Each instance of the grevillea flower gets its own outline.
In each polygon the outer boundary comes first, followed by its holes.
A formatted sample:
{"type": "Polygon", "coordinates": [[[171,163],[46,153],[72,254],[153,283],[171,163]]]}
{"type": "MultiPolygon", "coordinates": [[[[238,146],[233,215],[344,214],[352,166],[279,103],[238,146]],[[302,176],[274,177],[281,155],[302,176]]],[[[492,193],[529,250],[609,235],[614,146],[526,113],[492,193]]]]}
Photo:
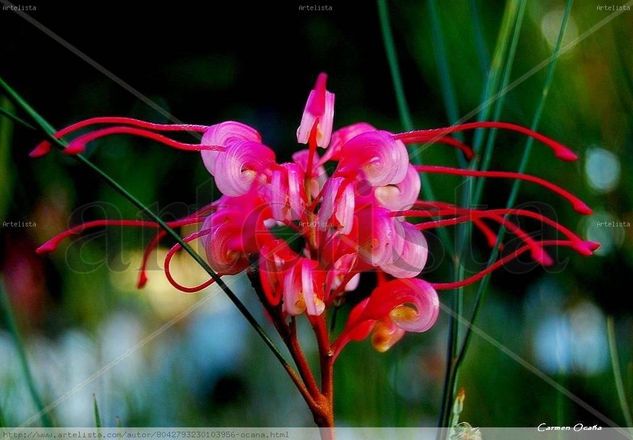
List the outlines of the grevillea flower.
{"type": "MultiPolygon", "coordinates": [[[[420,173],[523,180],[541,186],[565,199],[579,214],[590,214],[590,207],[568,191],[535,176],[506,171],[483,171],[410,163],[407,148],[414,143],[441,144],[456,148],[469,160],[474,154],[468,146],[452,137],[453,133],[482,128],[504,129],[532,137],[551,149],[557,159],[572,161],[577,157],[569,148],[527,128],[504,122],[479,122],[394,134],[361,121],[332,132],[334,113],[334,94],[326,89],[326,75],[321,73],[308,97],[297,133],[297,141],[309,147],[296,152],[289,163],[278,163],[274,150],[265,145],[257,129],[233,120],[208,126],[157,124],[121,117],[104,117],[85,120],[57,132],[56,137],[71,137],[65,154],[81,153],[88,143],[107,136],[128,135],[144,137],[178,150],[200,152],[205,167],[214,178],[222,197],[189,216],[169,223],[173,227],[198,224],[200,229],[183,240],[202,240],[210,266],[220,274],[256,273],[263,303],[284,339],[292,334],[288,323],[304,314],[320,336],[321,349],[336,358],[349,342],[369,338],[378,351],[388,350],[407,332],[424,332],[433,326],[439,313],[438,291],[469,285],[528,251],[535,261],[546,266],[554,261],[544,249],[549,246],[569,247],[582,255],[591,255],[598,245],[585,240],[557,222],[538,213],[521,209],[470,209],[435,200],[420,200],[420,173]],[[463,280],[437,283],[421,277],[429,254],[425,230],[471,222],[492,247],[497,243],[496,227],[505,229],[523,244],[515,251],[502,257],[490,266],[463,280]],[[355,290],[364,274],[375,271],[378,281],[373,291],[353,307],[342,331],[332,343],[324,325],[328,310],[347,302],[347,292],[355,290]],[[512,219],[526,217],[552,228],[565,239],[536,240],[512,219]],[[194,132],[202,136],[199,143],[182,143],[167,135],[176,132],[194,132]],[[75,135],[79,129],[97,128],[85,134],[75,135]],[[332,164],[330,176],[325,172],[324,163],[332,164]],[[324,149],[319,157],[317,147],[324,149]]],[[[37,248],[40,253],[53,251],[63,239],[92,227],[111,225],[155,228],[157,234],[147,246],[139,278],[139,288],[144,284],[146,260],[165,235],[155,223],[137,220],[99,220],[72,227],[37,248]]],[[[198,286],[184,286],[173,279],[168,265],[180,246],[176,245],[168,252],[165,262],[166,276],[175,287],[184,292],[196,292],[212,284],[212,279],[198,286]]],[[[30,154],[38,157],[50,151],[50,143],[44,140],[30,154]]]]}

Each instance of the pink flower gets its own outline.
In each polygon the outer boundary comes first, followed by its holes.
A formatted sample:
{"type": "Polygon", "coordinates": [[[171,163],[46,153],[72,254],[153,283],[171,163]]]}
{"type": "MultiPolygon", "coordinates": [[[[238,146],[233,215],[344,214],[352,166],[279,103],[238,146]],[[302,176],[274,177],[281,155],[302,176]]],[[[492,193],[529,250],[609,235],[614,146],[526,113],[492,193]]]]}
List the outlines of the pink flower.
{"type": "MultiPolygon", "coordinates": [[[[361,121],[333,132],[334,94],[326,90],[326,74],[319,74],[314,89],[310,92],[297,134],[298,142],[309,146],[293,154],[291,162],[278,163],[274,151],[265,145],[257,130],[240,122],[228,121],[209,126],[156,124],[123,117],[91,118],[58,131],[56,137],[73,137],[64,153],[77,154],[93,141],[110,135],[128,135],[144,137],[178,150],[199,152],[223,197],[187,217],[168,223],[173,227],[198,224],[201,228],[183,241],[202,240],[209,265],[221,275],[257,270],[261,288],[260,297],[279,330],[303,314],[317,330],[323,350],[331,348],[336,357],[349,341],[370,337],[375,349],[385,352],[408,332],[426,332],[437,319],[439,303],[436,292],[468,285],[526,253],[543,266],[554,262],[544,249],[549,246],[569,247],[582,255],[591,255],[599,244],[586,241],[556,221],[532,211],[517,209],[470,209],[435,200],[420,200],[420,173],[520,180],[541,186],[565,199],[579,214],[590,214],[590,207],[568,191],[535,176],[505,171],[482,171],[433,165],[411,165],[406,146],[418,143],[447,145],[461,151],[468,160],[473,154],[471,148],[450,136],[456,132],[481,128],[505,129],[530,136],[546,145],[562,161],[576,160],[576,155],[567,147],[527,128],[505,122],[480,122],[394,134],[361,121]],[[448,282],[430,282],[419,278],[427,262],[429,251],[425,231],[441,227],[449,227],[470,221],[492,247],[498,242],[495,228],[503,227],[522,244],[518,249],[466,279],[448,282]],[[353,307],[343,330],[331,347],[325,321],[329,309],[347,302],[348,292],[356,290],[360,279],[369,271],[375,272],[379,281],[373,292],[353,307]],[[509,216],[531,218],[551,228],[565,239],[536,240],[509,216]],[[184,143],[167,136],[171,133],[187,131],[203,135],[200,143],[184,143]],[[77,136],[77,130],[94,126],[106,126],[77,136]],[[328,176],[324,166],[328,162],[334,171],[328,176]],[[317,147],[326,148],[321,158],[317,155],[317,147]]],[[[145,252],[139,275],[139,287],[144,286],[146,260],[165,235],[155,223],[141,220],[98,220],[78,225],[50,239],[37,249],[41,253],[53,251],[63,239],[91,228],[109,225],[152,228],[157,231],[145,252]]],[[[197,286],[181,286],[170,273],[170,261],[181,246],[172,246],[164,262],[168,280],[181,291],[191,293],[211,285],[212,279],[197,286]]],[[[41,156],[51,149],[46,140],[33,149],[32,156],[41,156]]]]}
{"type": "Polygon", "coordinates": [[[431,328],[437,319],[439,312],[439,300],[436,292],[430,284],[417,278],[411,279],[399,279],[379,284],[369,297],[356,305],[352,311],[344,329],[333,345],[334,356],[337,356],[347,343],[353,340],[361,340],[372,334],[372,343],[378,351],[385,351],[398,341],[407,332],[424,332],[431,328]]]}

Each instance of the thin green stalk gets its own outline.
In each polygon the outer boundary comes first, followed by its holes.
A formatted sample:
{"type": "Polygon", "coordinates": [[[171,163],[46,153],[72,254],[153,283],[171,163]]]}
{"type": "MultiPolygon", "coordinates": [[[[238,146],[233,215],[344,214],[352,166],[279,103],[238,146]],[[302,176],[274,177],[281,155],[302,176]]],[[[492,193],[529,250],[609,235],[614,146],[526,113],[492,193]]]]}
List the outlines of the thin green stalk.
{"type": "MultiPolygon", "coordinates": [[[[573,4],[573,0],[567,0],[565,10],[562,18],[560,30],[553,51],[550,63],[548,67],[542,93],[533,118],[530,128],[537,131],[547,98],[552,83],[556,63],[561,47],[564,34],[573,4]]],[[[467,326],[463,344],[456,362],[458,371],[462,363],[468,348],[472,335],[472,327],[478,315],[490,279],[490,275],[486,275],[479,283],[471,317],[467,326]]],[[[523,173],[527,167],[532,149],[533,142],[533,138],[527,138],[523,154],[517,171],[523,173]]],[[[521,184],[517,179],[513,184],[506,206],[507,208],[511,208],[516,201],[521,184]]],[[[503,240],[506,230],[501,226],[498,236],[497,243],[492,252],[488,261],[488,265],[492,264],[497,258],[499,245],[503,240]]]]}
{"type": "MultiPolygon", "coordinates": [[[[405,131],[413,130],[414,126],[409,108],[404,91],[397,54],[390,22],[388,9],[386,0],[377,0],[378,11],[382,37],[390,70],[401,123],[405,131]]],[[[422,195],[427,200],[436,200],[434,192],[432,188],[430,180],[426,174],[420,174],[422,195]]],[[[450,238],[446,230],[440,229],[438,232],[439,238],[446,248],[451,252],[452,248],[450,238]]],[[[418,154],[410,154],[411,162],[417,164],[421,163],[418,154]]]]}
{"type": "MultiPolygon", "coordinates": [[[[527,2],[526,0],[522,0],[520,4],[518,13],[508,54],[503,71],[503,76],[499,90],[504,90],[509,83],[524,18],[527,2]]],[[[489,133],[481,164],[479,169],[484,170],[489,169],[497,133],[497,129],[491,129],[489,133]]],[[[492,119],[494,122],[500,119],[505,102],[506,94],[502,93],[495,103],[495,108],[492,119]]],[[[477,181],[474,197],[473,205],[478,205],[481,199],[485,182],[486,180],[482,178],[477,181]]]]}
{"type": "MultiPolygon", "coordinates": [[[[445,40],[440,18],[437,9],[437,0],[427,0],[431,25],[431,32],[433,51],[438,70],[438,78],[448,121],[451,125],[457,122],[459,118],[458,104],[454,86],[448,62],[449,57],[446,49],[445,40]]],[[[456,154],[460,167],[466,167],[467,164],[462,152],[456,151],[456,154]]],[[[455,137],[463,141],[463,133],[456,133],[455,137]]]]}
{"type": "Polygon", "coordinates": [[[481,22],[477,0],[470,0],[469,6],[470,10],[471,22],[473,26],[475,45],[480,66],[481,72],[485,75],[490,65],[490,57],[489,52],[486,46],[485,40],[482,29],[481,22]]]}
{"type": "Polygon", "coordinates": [[[0,108],[0,115],[2,115],[23,126],[33,129],[36,128],[32,126],[32,125],[15,115],[5,109],[1,107],[0,108]]]}
{"type": "Polygon", "coordinates": [[[96,428],[100,428],[102,427],[102,423],[98,404],[97,400],[96,395],[93,394],[93,408],[95,423],[96,428]]]}
{"type": "MultiPolygon", "coordinates": [[[[504,64],[504,60],[507,52],[510,41],[510,33],[516,20],[518,9],[518,4],[517,0],[509,0],[506,4],[497,42],[491,65],[484,88],[482,92],[481,103],[488,103],[493,95],[499,88],[500,75],[504,64]]],[[[475,131],[473,143],[473,149],[475,153],[479,153],[482,145],[485,130],[479,129],[475,131]]],[[[483,105],[478,114],[478,121],[483,121],[489,118],[491,106],[487,104],[483,105]]],[[[477,160],[472,160],[472,167],[477,166],[477,160]]]]}
{"type": "Polygon", "coordinates": [[[377,0],[378,10],[382,35],[391,75],[399,113],[403,128],[407,131],[413,130],[413,124],[409,108],[404,91],[401,76],[398,59],[392,32],[386,0],[377,0]]]}
{"type": "Polygon", "coordinates": [[[624,386],[617,349],[617,345],[614,318],[611,316],[607,316],[607,333],[610,356],[611,364],[614,376],[614,379],[620,405],[624,418],[627,427],[633,427],[633,419],[631,410],[628,403],[624,386]]]}
{"type": "Polygon", "coordinates": [[[3,428],[7,426],[4,415],[1,404],[0,407],[0,428],[3,428]]]}
{"type": "MultiPolygon", "coordinates": [[[[455,292],[449,305],[449,340],[447,350],[447,364],[443,388],[442,402],[439,421],[439,426],[444,428],[448,426],[458,378],[458,371],[456,367],[456,361],[459,352],[460,328],[460,321],[463,311],[463,288],[458,288],[455,292]]],[[[518,10],[516,1],[510,1],[506,4],[493,60],[483,92],[481,101],[486,102],[498,90],[500,70],[504,64],[503,60],[507,51],[512,24],[516,22],[518,10]]],[[[457,233],[454,272],[455,280],[464,279],[465,268],[463,262],[466,242],[471,230],[468,224],[458,226],[457,233]]],[[[462,206],[470,206],[472,200],[473,178],[465,178],[460,197],[462,206]]],[[[475,132],[475,139],[473,145],[473,150],[478,153],[482,143],[483,133],[480,129],[475,132]]],[[[489,106],[485,105],[477,116],[480,121],[487,119],[489,112],[489,106]]],[[[471,164],[471,168],[476,168],[478,160],[474,159],[471,164]]]]}
{"type": "MultiPolygon", "coordinates": [[[[212,269],[200,255],[196,252],[171,228],[157,215],[100,168],[83,156],[76,154],[75,158],[81,163],[92,170],[109,185],[155,222],[164,230],[201,266],[225,293],[254,329],[291,377],[296,384],[296,373],[283,356],[271,339],[250,312],[223,280],[212,269]]],[[[0,86],[16,104],[26,112],[49,139],[60,148],[66,148],[66,143],[54,136],[56,130],[40,115],[12,88],[0,77],[0,86]]]]}
{"type": "Polygon", "coordinates": [[[13,310],[8,296],[0,282],[0,307],[3,319],[12,338],[17,351],[18,359],[21,369],[26,381],[29,392],[34,403],[41,415],[41,422],[44,427],[53,427],[52,421],[47,413],[43,411],[44,407],[43,401],[34,380],[23,341],[17,326],[14,316],[13,310]]]}

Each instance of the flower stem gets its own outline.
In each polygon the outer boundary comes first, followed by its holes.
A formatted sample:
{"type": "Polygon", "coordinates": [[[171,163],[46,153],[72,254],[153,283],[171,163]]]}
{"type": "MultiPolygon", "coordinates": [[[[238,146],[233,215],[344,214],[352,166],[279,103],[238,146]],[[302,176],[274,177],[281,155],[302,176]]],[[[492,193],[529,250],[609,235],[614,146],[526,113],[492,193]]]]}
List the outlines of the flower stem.
{"type": "MultiPolygon", "coordinates": [[[[438,427],[448,427],[452,406],[458,381],[458,370],[456,362],[459,352],[460,329],[459,320],[462,316],[463,304],[463,288],[458,288],[449,303],[449,339],[446,358],[447,363],[443,390],[442,403],[438,427]]],[[[511,0],[506,3],[496,48],[483,92],[482,102],[486,102],[495,92],[498,88],[500,71],[503,65],[503,60],[507,51],[512,23],[516,22],[518,2],[511,0]]],[[[470,225],[466,224],[458,229],[457,233],[454,263],[455,280],[463,279],[465,271],[463,260],[466,242],[471,230],[470,225]]],[[[465,178],[461,198],[461,206],[470,206],[473,200],[473,178],[465,178]]],[[[473,149],[477,154],[480,150],[483,137],[483,130],[476,130],[474,140],[473,149]]],[[[489,106],[484,106],[477,117],[480,122],[488,118],[489,106]]],[[[471,168],[475,169],[479,163],[475,158],[471,163],[471,168]]]]}
{"type": "Polygon", "coordinates": [[[627,427],[633,427],[633,417],[627,399],[622,377],[619,359],[617,349],[617,344],[614,320],[613,316],[607,316],[607,333],[610,356],[611,364],[614,376],[614,379],[620,405],[624,418],[627,427]]]}
{"type": "Polygon", "coordinates": [[[93,409],[95,422],[95,426],[98,428],[102,428],[102,422],[99,408],[97,399],[95,394],[93,394],[93,409]]]}
{"type": "MultiPolygon", "coordinates": [[[[458,104],[454,86],[448,62],[448,55],[446,48],[445,40],[440,18],[437,8],[437,0],[428,0],[427,3],[430,17],[431,27],[431,33],[434,56],[438,71],[438,78],[448,121],[451,125],[456,123],[459,118],[458,104]]],[[[460,167],[464,167],[468,165],[463,154],[456,150],[456,156],[460,167]]],[[[460,132],[454,136],[461,141],[463,141],[463,136],[460,132]]]]}
{"type": "MultiPolygon", "coordinates": [[[[556,63],[561,47],[564,34],[573,3],[573,0],[567,0],[565,10],[563,15],[559,32],[552,54],[541,96],[530,127],[533,130],[537,130],[544,107],[553,79],[553,75],[556,63]]],[[[478,315],[490,278],[489,274],[483,278],[478,287],[473,308],[466,330],[461,349],[456,362],[459,367],[463,361],[472,336],[472,330],[471,326],[475,321],[478,315]]],[[[527,138],[523,154],[517,172],[522,173],[526,170],[533,144],[533,138],[527,138]]],[[[501,227],[498,234],[497,245],[494,247],[486,266],[490,266],[497,258],[499,245],[502,241],[505,235],[506,229],[501,227]]],[[[521,184],[518,180],[513,183],[510,195],[506,204],[506,208],[511,208],[516,201],[521,184]]]]}

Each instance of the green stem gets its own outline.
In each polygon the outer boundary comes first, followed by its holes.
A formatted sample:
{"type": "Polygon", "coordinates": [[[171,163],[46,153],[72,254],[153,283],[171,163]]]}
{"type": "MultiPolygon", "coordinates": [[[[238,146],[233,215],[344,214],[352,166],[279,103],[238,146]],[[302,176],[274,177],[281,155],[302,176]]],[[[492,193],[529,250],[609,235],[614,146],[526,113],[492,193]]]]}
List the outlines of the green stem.
{"type": "MultiPolygon", "coordinates": [[[[226,284],[219,275],[215,273],[202,257],[196,252],[171,228],[157,215],[111,177],[93,163],[81,155],[76,155],[75,158],[81,163],[92,170],[109,185],[155,222],[164,230],[200,265],[225,293],[250,324],[288,373],[298,387],[298,377],[295,371],[285,359],[279,350],[251,313],[226,284]]],[[[15,103],[27,113],[54,144],[63,149],[68,145],[54,136],[56,130],[40,115],[12,88],[0,77],[0,87],[13,99],[15,103]]]]}
{"type": "MultiPolygon", "coordinates": [[[[518,2],[515,0],[510,0],[506,4],[497,42],[491,65],[481,97],[482,106],[478,114],[478,121],[483,121],[489,119],[490,107],[489,103],[492,96],[499,88],[499,84],[500,76],[510,41],[510,33],[516,20],[518,9],[518,2]]],[[[482,145],[485,130],[479,129],[475,131],[473,146],[474,153],[479,153],[482,145]]],[[[472,160],[472,167],[477,166],[477,160],[472,160]]]]}
{"type": "Polygon", "coordinates": [[[31,129],[35,129],[35,127],[30,124],[22,119],[3,108],[1,106],[0,109],[0,115],[2,115],[23,126],[31,129]]]}
{"type": "Polygon", "coordinates": [[[404,129],[407,131],[413,130],[413,124],[409,108],[404,91],[401,76],[397,54],[391,28],[386,0],[377,0],[378,10],[382,34],[391,75],[399,113],[404,129]]]}
{"type": "MultiPolygon", "coordinates": [[[[530,128],[537,131],[547,98],[553,80],[553,76],[557,59],[560,51],[564,34],[573,3],[573,0],[567,0],[565,9],[562,20],[560,29],[547,72],[541,96],[534,115],[530,128]]],[[[462,363],[470,343],[472,336],[472,326],[476,320],[490,280],[490,276],[488,275],[481,280],[478,288],[472,313],[467,325],[466,332],[462,346],[456,362],[458,370],[462,363]]],[[[523,154],[517,171],[523,173],[528,165],[533,143],[533,138],[527,138],[523,154]]],[[[499,232],[496,246],[494,247],[487,264],[488,266],[496,261],[498,254],[498,248],[504,237],[506,232],[505,228],[501,227],[499,232]]],[[[516,201],[521,182],[516,180],[513,184],[510,195],[506,204],[506,208],[511,208],[516,201]]]]}
{"type": "Polygon", "coordinates": [[[102,423],[99,409],[98,404],[96,397],[97,396],[93,394],[93,409],[95,422],[95,426],[98,428],[102,428],[102,423]]]}
{"type": "MultiPolygon", "coordinates": [[[[508,54],[503,71],[503,76],[499,90],[504,90],[509,83],[518,44],[520,34],[525,14],[527,0],[521,0],[508,54]]],[[[489,133],[481,164],[479,169],[486,170],[489,168],[496,138],[497,130],[492,128],[489,133]]],[[[506,93],[501,93],[495,104],[495,109],[492,118],[493,121],[498,121],[501,116],[505,102],[506,93]]],[[[479,179],[476,186],[473,204],[475,206],[479,204],[486,179],[479,179]]]]}
{"type": "MultiPolygon", "coordinates": [[[[463,311],[463,300],[464,288],[458,288],[452,296],[449,305],[449,339],[446,358],[447,366],[444,380],[442,400],[439,422],[439,427],[448,427],[452,405],[458,380],[458,372],[456,361],[459,353],[460,327],[460,321],[463,311]]],[[[493,60],[482,95],[482,102],[487,102],[489,98],[499,88],[499,75],[508,46],[510,31],[517,18],[517,1],[509,1],[506,5],[493,60]]],[[[469,224],[464,224],[457,228],[456,248],[454,266],[455,280],[464,279],[465,268],[463,262],[467,239],[471,231],[469,224]]],[[[470,206],[472,201],[473,178],[465,178],[460,197],[462,206],[470,206]]],[[[476,130],[473,146],[474,152],[479,152],[484,133],[480,130],[476,130]]],[[[478,117],[478,121],[487,120],[489,112],[489,106],[484,106],[481,110],[478,117]]],[[[476,168],[478,160],[474,159],[471,164],[471,168],[476,168]]]]}
{"type": "Polygon", "coordinates": [[[613,371],[615,384],[620,405],[625,421],[627,427],[633,427],[633,417],[626,397],[626,393],[623,382],[619,359],[617,349],[617,345],[614,318],[611,316],[607,316],[607,332],[609,349],[612,369],[613,371]]]}
{"type": "Polygon", "coordinates": [[[17,351],[18,361],[26,381],[29,392],[34,403],[41,416],[41,422],[44,427],[52,427],[53,425],[48,413],[44,411],[44,404],[34,380],[23,341],[17,326],[14,316],[13,310],[9,299],[2,285],[0,283],[0,307],[4,321],[6,322],[7,328],[12,338],[17,351]]]}
{"type": "Polygon", "coordinates": [[[477,56],[482,74],[485,74],[489,67],[490,63],[490,56],[486,46],[481,24],[479,9],[477,5],[477,0],[470,0],[469,4],[471,20],[473,27],[477,56]]]}
{"type": "MultiPolygon", "coordinates": [[[[437,0],[427,0],[431,24],[431,33],[434,56],[438,70],[438,78],[446,112],[449,124],[455,124],[459,118],[458,111],[458,104],[454,86],[448,62],[449,57],[446,48],[444,35],[439,15],[437,9],[437,0]]],[[[456,150],[456,154],[460,167],[466,167],[467,163],[462,153],[456,150]]],[[[458,133],[454,136],[463,141],[463,133],[458,133]]]]}
{"type": "MultiPolygon", "coordinates": [[[[386,0],[377,0],[378,11],[382,37],[390,70],[400,118],[404,131],[410,131],[414,128],[401,77],[398,59],[389,18],[389,14],[386,0]]],[[[435,195],[430,180],[426,174],[420,174],[422,194],[426,200],[436,200],[435,195]]],[[[445,229],[440,229],[438,232],[439,237],[445,248],[452,252],[452,247],[449,235],[445,229]]],[[[415,164],[421,163],[417,152],[421,150],[416,150],[416,153],[410,155],[411,162],[415,164]]],[[[410,148],[417,148],[413,144],[410,148]]]]}

